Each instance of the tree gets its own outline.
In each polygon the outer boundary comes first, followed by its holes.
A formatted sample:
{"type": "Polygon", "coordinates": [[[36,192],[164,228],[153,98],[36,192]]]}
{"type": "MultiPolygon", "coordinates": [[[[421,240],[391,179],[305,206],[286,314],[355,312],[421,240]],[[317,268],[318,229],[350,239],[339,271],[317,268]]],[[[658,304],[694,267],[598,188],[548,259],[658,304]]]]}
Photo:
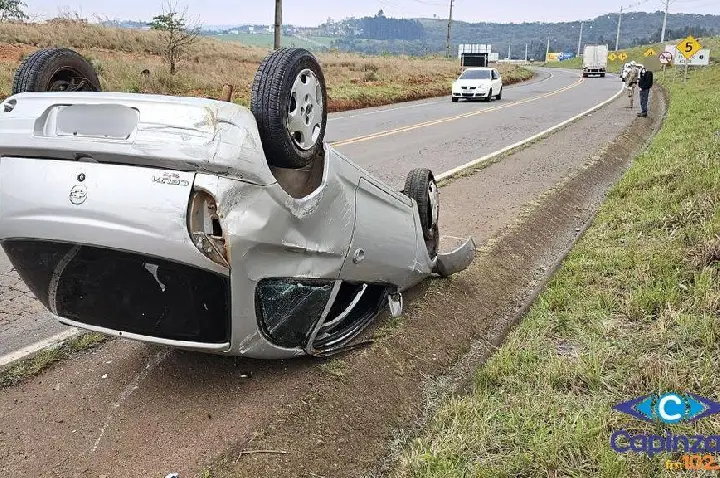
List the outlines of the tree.
{"type": "Polygon", "coordinates": [[[29,18],[23,9],[28,6],[20,0],[0,0],[0,22],[13,21],[23,21],[29,18]]]}
{"type": "Polygon", "coordinates": [[[170,74],[175,74],[177,69],[177,64],[181,57],[186,54],[191,47],[198,39],[200,28],[198,25],[188,25],[187,20],[187,6],[182,12],[178,11],[177,6],[168,2],[163,8],[163,13],[154,17],[150,25],[152,29],[162,32],[164,43],[164,49],[163,53],[169,64],[169,68],[170,74]]]}

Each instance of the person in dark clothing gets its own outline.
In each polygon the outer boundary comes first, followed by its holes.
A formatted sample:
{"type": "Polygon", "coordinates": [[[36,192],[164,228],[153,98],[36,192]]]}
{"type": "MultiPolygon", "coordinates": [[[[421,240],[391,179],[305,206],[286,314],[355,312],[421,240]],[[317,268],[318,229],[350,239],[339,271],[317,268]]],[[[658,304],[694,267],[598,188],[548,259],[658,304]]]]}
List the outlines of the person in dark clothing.
{"type": "Polygon", "coordinates": [[[644,68],[640,71],[638,82],[638,86],[640,90],[640,96],[641,112],[637,114],[640,117],[648,117],[648,106],[650,91],[653,85],[653,72],[644,68]]]}

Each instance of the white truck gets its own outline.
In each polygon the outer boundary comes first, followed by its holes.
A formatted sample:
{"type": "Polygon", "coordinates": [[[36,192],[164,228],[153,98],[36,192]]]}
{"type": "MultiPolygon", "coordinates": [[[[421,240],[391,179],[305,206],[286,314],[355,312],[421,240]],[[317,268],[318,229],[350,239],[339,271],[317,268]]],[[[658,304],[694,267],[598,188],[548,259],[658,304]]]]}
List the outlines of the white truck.
{"type": "Polygon", "coordinates": [[[583,61],[583,78],[587,78],[591,75],[598,75],[604,78],[607,70],[608,56],[609,49],[607,45],[586,45],[584,50],[583,61]]]}

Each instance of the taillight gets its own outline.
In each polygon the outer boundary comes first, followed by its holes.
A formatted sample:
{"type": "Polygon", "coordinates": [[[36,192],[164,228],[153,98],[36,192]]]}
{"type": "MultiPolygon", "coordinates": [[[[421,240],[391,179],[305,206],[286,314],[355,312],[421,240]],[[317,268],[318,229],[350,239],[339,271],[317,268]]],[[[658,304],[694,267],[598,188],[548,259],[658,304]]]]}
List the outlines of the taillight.
{"type": "Polygon", "coordinates": [[[229,262],[223,230],[218,213],[216,200],[211,194],[203,190],[196,190],[191,195],[188,217],[188,226],[190,234],[194,244],[203,254],[214,262],[225,267],[229,267],[229,262]]]}

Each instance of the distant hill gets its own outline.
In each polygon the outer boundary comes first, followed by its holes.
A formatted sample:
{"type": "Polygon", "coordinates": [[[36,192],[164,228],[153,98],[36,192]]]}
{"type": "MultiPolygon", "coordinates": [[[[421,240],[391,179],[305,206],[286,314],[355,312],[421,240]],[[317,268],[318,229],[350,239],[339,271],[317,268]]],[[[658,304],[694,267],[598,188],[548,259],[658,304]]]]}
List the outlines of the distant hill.
{"type": "MultiPolygon", "coordinates": [[[[400,19],[386,17],[382,11],[372,17],[350,18],[339,21],[330,20],[314,29],[284,24],[283,32],[286,42],[318,51],[333,49],[344,51],[374,54],[402,54],[417,55],[440,54],[446,52],[447,19],[400,19]]],[[[452,29],[452,53],[457,52],[458,43],[491,43],[502,59],[507,56],[509,46],[512,58],[524,58],[526,43],[530,58],[544,58],[548,39],[553,52],[577,52],[580,22],[545,23],[541,22],[514,24],[453,22],[452,29]]],[[[629,12],[623,15],[620,48],[659,42],[664,12],[629,12]]],[[[668,16],[666,40],[683,38],[689,34],[701,37],[720,35],[720,15],[672,14],[668,16]]],[[[271,25],[205,25],[202,33],[228,40],[268,47],[272,45],[271,25]]],[[[607,43],[611,49],[615,48],[618,15],[614,13],[600,16],[583,24],[583,43],[607,43]]],[[[105,23],[110,26],[149,29],[148,23],[131,21],[113,21],[105,23]]]]}
{"type": "MultiPolygon", "coordinates": [[[[358,19],[353,18],[321,25],[315,29],[306,29],[306,34],[333,38],[332,47],[342,50],[377,54],[386,53],[403,53],[417,55],[445,52],[447,25],[447,19],[389,19],[382,15],[358,19]]],[[[551,51],[562,52],[576,52],[578,43],[580,22],[546,23],[541,22],[516,24],[474,23],[454,21],[452,32],[452,51],[456,52],[458,43],[491,43],[495,51],[505,58],[510,45],[512,58],[524,57],[526,43],[531,57],[544,58],[548,38],[551,38],[551,51]]],[[[658,42],[664,14],[659,11],[654,13],[632,12],[623,15],[620,47],[625,48],[642,44],[658,42]]],[[[672,14],[668,18],[668,28],[665,39],[679,39],[691,33],[697,36],[710,36],[720,34],[720,15],[672,14]]],[[[618,14],[608,14],[585,22],[583,29],[583,43],[608,43],[613,50],[615,45],[618,14]]]]}

